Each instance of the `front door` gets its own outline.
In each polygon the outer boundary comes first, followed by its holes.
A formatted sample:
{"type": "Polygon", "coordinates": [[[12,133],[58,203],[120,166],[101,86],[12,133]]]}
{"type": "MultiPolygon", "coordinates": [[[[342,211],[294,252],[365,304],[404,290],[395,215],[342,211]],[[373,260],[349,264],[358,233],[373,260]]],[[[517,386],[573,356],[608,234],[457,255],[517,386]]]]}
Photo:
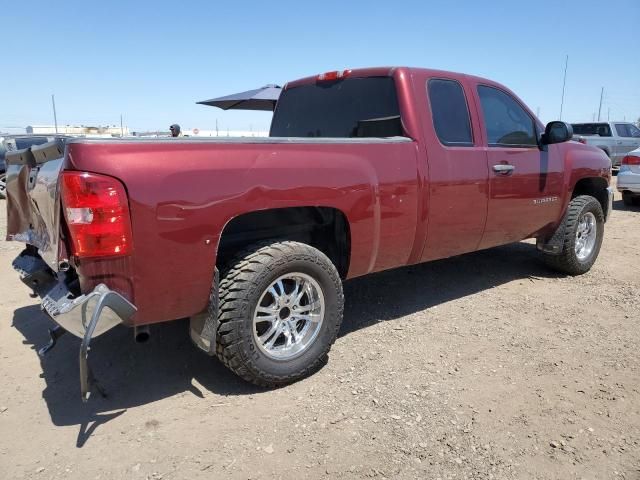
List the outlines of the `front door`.
{"type": "Polygon", "coordinates": [[[486,226],[480,247],[485,248],[515,242],[533,236],[559,217],[562,200],[563,160],[557,147],[553,144],[545,151],[539,150],[535,120],[511,94],[492,86],[478,85],[477,93],[486,136],[486,155],[489,174],[489,202],[486,226]]]}

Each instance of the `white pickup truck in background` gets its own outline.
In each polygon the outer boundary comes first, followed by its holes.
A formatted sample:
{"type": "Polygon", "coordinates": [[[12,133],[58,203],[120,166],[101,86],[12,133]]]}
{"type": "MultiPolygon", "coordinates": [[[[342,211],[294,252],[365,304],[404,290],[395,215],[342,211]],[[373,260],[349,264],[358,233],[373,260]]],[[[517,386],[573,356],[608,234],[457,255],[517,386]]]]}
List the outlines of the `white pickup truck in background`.
{"type": "Polygon", "coordinates": [[[622,158],[629,152],[640,147],[640,129],[632,123],[626,122],[594,122],[590,123],[572,123],[574,136],[573,139],[582,143],[594,146],[603,150],[608,155],[612,162],[612,166],[614,170],[619,170],[622,158]]]}

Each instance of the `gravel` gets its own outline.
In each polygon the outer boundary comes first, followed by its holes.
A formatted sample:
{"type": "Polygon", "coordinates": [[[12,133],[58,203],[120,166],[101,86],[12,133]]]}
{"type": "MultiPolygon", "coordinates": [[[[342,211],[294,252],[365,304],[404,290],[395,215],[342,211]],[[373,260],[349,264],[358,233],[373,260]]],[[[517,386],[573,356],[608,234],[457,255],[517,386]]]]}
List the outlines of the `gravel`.
{"type": "Polygon", "coordinates": [[[137,346],[126,328],[114,329],[93,343],[91,363],[109,397],[93,397],[87,405],[80,402],[77,359],[79,340],[66,335],[42,361],[34,349],[46,342],[49,323],[9,267],[20,246],[1,242],[0,355],[0,478],[164,478],[299,479],[303,478],[578,479],[640,479],[640,330],[638,326],[640,307],[640,248],[640,210],[625,208],[618,197],[599,259],[590,273],[574,278],[558,276],[543,267],[531,241],[347,281],[345,322],[325,367],[310,378],[284,388],[266,391],[246,384],[191,346],[184,320],[154,327],[149,343],[137,346]]]}

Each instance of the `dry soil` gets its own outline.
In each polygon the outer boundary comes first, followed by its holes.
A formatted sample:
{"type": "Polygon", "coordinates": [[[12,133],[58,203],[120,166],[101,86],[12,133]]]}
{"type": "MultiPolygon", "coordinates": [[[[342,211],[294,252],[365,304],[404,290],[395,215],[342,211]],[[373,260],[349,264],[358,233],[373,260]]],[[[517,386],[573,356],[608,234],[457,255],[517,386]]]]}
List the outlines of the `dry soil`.
{"type": "Polygon", "coordinates": [[[625,208],[617,196],[599,260],[590,273],[574,279],[555,274],[543,267],[533,244],[526,242],[358,279],[345,283],[346,307],[343,327],[326,365],[312,377],[283,389],[265,390],[249,386],[191,345],[184,320],[156,327],[148,344],[136,345],[126,327],[115,329],[96,340],[90,357],[98,378],[109,393],[107,399],[94,396],[88,404],[80,402],[77,364],[79,340],[66,335],[44,360],[35,351],[46,342],[50,323],[9,265],[21,246],[0,242],[0,479],[222,479],[381,478],[476,479],[640,479],[640,246],[640,209],[625,208]]]}

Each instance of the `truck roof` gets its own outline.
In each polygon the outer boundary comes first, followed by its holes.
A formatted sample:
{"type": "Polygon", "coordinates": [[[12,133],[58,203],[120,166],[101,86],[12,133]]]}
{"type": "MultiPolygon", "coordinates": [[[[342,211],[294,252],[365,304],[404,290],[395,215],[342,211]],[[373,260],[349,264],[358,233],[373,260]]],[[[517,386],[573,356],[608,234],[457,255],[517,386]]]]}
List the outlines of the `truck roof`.
{"type": "Polygon", "coordinates": [[[631,124],[636,125],[632,122],[626,121],[595,121],[591,122],[571,122],[572,125],[609,125],[614,123],[619,124],[631,124]]]}
{"type": "MultiPolygon", "coordinates": [[[[398,71],[403,71],[409,74],[416,73],[431,76],[441,76],[454,79],[468,78],[483,83],[499,85],[495,82],[485,78],[461,73],[442,70],[415,67],[397,66],[388,66],[386,67],[372,67],[340,70],[339,73],[348,72],[349,77],[393,76],[398,71]]],[[[320,74],[306,77],[286,83],[283,89],[314,83],[317,81],[320,74]]]]}

